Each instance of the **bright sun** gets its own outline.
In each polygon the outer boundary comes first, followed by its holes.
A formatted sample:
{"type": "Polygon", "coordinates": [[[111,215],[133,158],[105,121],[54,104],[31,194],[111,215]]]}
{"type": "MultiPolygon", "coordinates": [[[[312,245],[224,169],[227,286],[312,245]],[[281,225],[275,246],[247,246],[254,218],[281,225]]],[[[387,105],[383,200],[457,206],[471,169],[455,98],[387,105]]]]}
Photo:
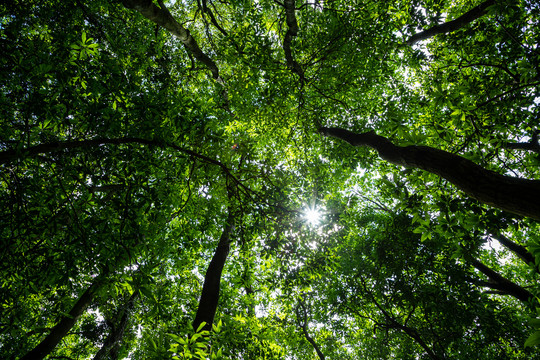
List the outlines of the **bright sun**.
{"type": "Polygon", "coordinates": [[[304,212],[304,217],[309,224],[313,226],[316,226],[320,222],[322,213],[317,209],[315,208],[307,208],[304,212]]]}

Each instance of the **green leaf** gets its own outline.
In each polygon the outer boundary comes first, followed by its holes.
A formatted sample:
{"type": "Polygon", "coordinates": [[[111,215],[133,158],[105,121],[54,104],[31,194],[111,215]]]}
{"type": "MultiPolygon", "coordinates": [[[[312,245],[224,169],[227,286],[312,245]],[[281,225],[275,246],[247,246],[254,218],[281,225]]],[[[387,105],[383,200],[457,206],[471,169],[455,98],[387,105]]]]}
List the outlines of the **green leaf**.
{"type": "Polygon", "coordinates": [[[202,323],[201,321],[201,323],[196,330],[196,333],[198,333],[202,331],[206,324],[207,323],[203,321],[202,323]]]}
{"type": "Polygon", "coordinates": [[[532,319],[528,321],[529,325],[533,327],[538,329],[539,327],[540,329],[540,319],[532,319]]]}
{"type": "Polygon", "coordinates": [[[531,347],[540,344],[540,331],[537,331],[535,332],[529,336],[525,342],[524,346],[527,347],[531,347]]]}
{"type": "Polygon", "coordinates": [[[168,336],[172,338],[172,339],[180,344],[184,344],[185,342],[185,340],[181,337],[175,334],[169,333],[167,333],[168,336]]]}
{"type": "Polygon", "coordinates": [[[145,286],[141,286],[139,289],[141,293],[142,294],[148,298],[153,299],[154,299],[154,294],[145,286]]]}
{"type": "Polygon", "coordinates": [[[222,320],[220,319],[217,324],[215,323],[212,324],[212,328],[215,333],[219,333],[221,330],[222,324],[222,320]]]}

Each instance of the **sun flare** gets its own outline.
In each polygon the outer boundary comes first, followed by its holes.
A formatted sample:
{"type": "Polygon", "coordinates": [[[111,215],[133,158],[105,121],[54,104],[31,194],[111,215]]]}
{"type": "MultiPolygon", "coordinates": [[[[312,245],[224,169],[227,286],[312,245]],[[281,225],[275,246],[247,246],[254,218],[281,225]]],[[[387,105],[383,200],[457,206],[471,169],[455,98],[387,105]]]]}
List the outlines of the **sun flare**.
{"type": "Polygon", "coordinates": [[[316,208],[307,208],[304,212],[304,217],[307,222],[311,225],[314,226],[318,225],[321,220],[321,212],[316,208]]]}

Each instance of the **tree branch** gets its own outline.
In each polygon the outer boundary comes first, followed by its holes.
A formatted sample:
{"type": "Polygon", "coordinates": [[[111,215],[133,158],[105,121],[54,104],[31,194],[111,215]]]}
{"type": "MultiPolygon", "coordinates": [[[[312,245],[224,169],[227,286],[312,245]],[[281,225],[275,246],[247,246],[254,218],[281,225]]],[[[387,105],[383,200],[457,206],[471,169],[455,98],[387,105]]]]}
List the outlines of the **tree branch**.
{"type": "Polygon", "coordinates": [[[526,247],[518,244],[509,239],[505,236],[499,233],[495,235],[491,233],[491,236],[498,241],[504,246],[510,250],[515,254],[527,264],[535,264],[535,259],[533,255],[526,249],[526,247]]]}
{"type": "Polygon", "coordinates": [[[33,349],[21,358],[20,360],[39,360],[43,359],[52,352],[59,342],[65,337],[75,324],[78,319],[91,304],[92,303],[96,292],[102,284],[102,280],[99,276],[94,283],[80,296],[69,312],[67,316],[63,316],[61,320],[53,327],[48,335],[33,349]]]}
{"type": "MultiPolygon", "coordinates": [[[[230,235],[234,229],[235,217],[231,209],[231,205],[229,204],[227,217],[224,228],[212,259],[205,274],[205,278],[197,312],[193,323],[193,327],[196,331],[201,324],[205,321],[204,330],[211,331],[213,322],[219,301],[221,276],[230,248],[230,235]]],[[[229,202],[232,200],[231,190],[228,189],[229,202]]]]}
{"type": "MultiPolygon", "coordinates": [[[[373,301],[376,307],[380,310],[384,317],[386,322],[383,326],[387,328],[395,329],[401,331],[407,335],[415,341],[428,355],[432,360],[443,360],[445,356],[440,356],[435,353],[428,344],[424,341],[420,335],[417,330],[399,322],[390,312],[385,310],[383,306],[378,302],[372,292],[368,289],[367,285],[362,277],[360,277],[361,284],[365,292],[369,294],[373,301]]],[[[412,313],[411,311],[407,317],[406,323],[409,319],[412,313]]]]}
{"type": "Polygon", "coordinates": [[[478,109],[489,104],[490,103],[501,98],[518,90],[524,88],[540,85],[540,82],[535,82],[533,83],[527,83],[516,86],[511,89],[508,90],[485,101],[481,103],[476,106],[476,109],[478,109]]]}
{"type": "Polygon", "coordinates": [[[297,310],[297,320],[298,326],[300,326],[307,341],[312,345],[316,352],[320,360],[325,360],[325,356],[320,349],[318,345],[315,341],[309,334],[307,330],[308,323],[307,318],[307,310],[305,305],[303,301],[299,299],[299,305],[296,310],[297,310]],[[302,309],[302,313],[300,313],[300,308],[302,309]],[[300,318],[302,318],[302,322],[301,323],[300,318]]]}
{"type": "Polygon", "coordinates": [[[123,137],[110,139],[104,138],[100,138],[85,140],[72,140],[53,142],[32,146],[27,148],[7,150],[0,152],[0,164],[8,163],[13,161],[30,157],[35,157],[41,154],[73,149],[95,147],[109,144],[113,145],[132,144],[137,144],[153,146],[172,149],[194,158],[198,159],[204,162],[215,165],[222,169],[235,183],[247,192],[251,194],[251,190],[241,183],[241,181],[233,175],[231,171],[226,165],[219,161],[209,157],[171,143],[155,140],[151,140],[132,137],[123,137]]]}
{"type": "Polygon", "coordinates": [[[96,354],[92,360],[99,360],[106,359],[113,349],[116,346],[121,342],[124,335],[127,324],[129,320],[130,314],[135,302],[139,296],[139,292],[137,288],[131,296],[128,301],[124,306],[122,315],[119,322],[111,331],[109,335],[104,342],[102,347],[96,354]]]}
{"type": "Polygon", "coordinates": [[[419,33],[415,34],[408,39],[406,43],[408,45],[412,45],[418,42],[432,37],[436,35],[441,34],[452,32],[457,30],[472,22],[487,13],[486,9],[490,6],[495,4],[495,0],[488,0],[473,8],[464,14],[457,18],[451,21],[446,22],[442,24],[436,25],[430,28],[419,33]]]}
{"type": "Polygon", "coordinates": [[[440,176],[456,186],[468,195],[485,204],[507,211],[540,221],[540,181],[505,176],[484,168],[461,156],[437,149],[425,146],[396,146],[387,138],[377,135],[372,131],[360,134],[339,128],[320,128],[319,131],[325,136],[337,138],[345,141],[354,146],[365,146],[376,150],[381,158],[396,165],[421,169],[440,176]]]}
{"type": "Polygon", "coordinates": [[[198,61],[202,63],[211,71],[213,76],[218,82],[223,83],[223,81],[220,76],[218,68],[215,62],[201,50],[197,42],[190,33],[188,29],[184,28],[172,15],[168,9],[167,9],[162,0],[158,0],[159,7],[154,4],[152,0],[122,0],[123,5],[127,8],[135,10],[151,21],[167,30],[181,41],[186,48],[193,54],[198,61]]]}
{"type": "Polygon", "coordinates": [[[291,46],[293,37],[296,37],[298,34],[298,25],[297,20],[295,14],[295,0],[285,0],[284,4],[286,16],[286,21],[288,28],[283,43],[283,47],[287,65],[291,70],[299,76],[301,81],[305,79],[303,70],[298,62],[294,58],[292,54],[291,46]]]}
{"type": "Polygon", "coordinates": [[[474,267],[488,277],[490,281],[482,284],[482,285],[490,288],[495,289],[505,294],[511,295],[516,298],[525,303],[527,303],[531,300],[535,299],[534,295],[527,290],[502,276],[476,259],[471,258],[467,260],[469,260],[474,267]]]}
{"type": "Polygon", "coordinates": [[[214,15],[212,11],[207,5],[207,0],[202,0],[202,10],[209,15],[211,22],[225,37],[229,36],[225,29],[221,27],[214,15]]]}
{"type": "Polygon", "coordinates": [[[540,145],[538,141],[538,136],[540,132],[539,130],[535,130],[533,133],[530,141],[526,143],[509,143],[505,146],[509,149],[513,149],[526,150],[534,152],[540,154],[540,145]]]}

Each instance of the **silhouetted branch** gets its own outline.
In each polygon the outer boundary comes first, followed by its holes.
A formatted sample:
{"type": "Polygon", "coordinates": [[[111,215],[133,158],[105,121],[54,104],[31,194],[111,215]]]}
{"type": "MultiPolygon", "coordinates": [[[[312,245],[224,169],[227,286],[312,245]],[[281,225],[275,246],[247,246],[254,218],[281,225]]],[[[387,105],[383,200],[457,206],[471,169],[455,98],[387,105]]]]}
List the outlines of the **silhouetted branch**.
{"type": "Polygon", "coordinates": [[[249,194],[253,192],[240,182],[240,180],[234,176],[229,168],[223,163],[207,156],[174,144],[157,140],[153,140],[131,137],[123,137],[119,138],[101,138],[85,140],[70,140],[46,143],[33,146],[27,148],[11,149],[0,152],[0,164],[7,163],[17,160],[31,157],[35,157],[41,154],[57,152],[74,149],[96,147],[109,144],[112,145],[135,144],[154,146],[161,148],[168,148],[177,151],[193,158],[198,159],[206,163],[215,165],[222,169],[236,184],[249,194]]]}
{"type": "Polygon", "coordinates": [[[354,146],[371,148],[377,151],[381,158],[396,165],[421,169],[440,176],[453,184],[470,196],[488,205],[517,214],[540,220],[540,181],[506,176],[484,168],[461,156],[437,149],[425,146],[399,146],[394,144],[387,138],[377,135],[372,131],[364,133],[356,133],[340,128],[319,128],[319,132],[325,136],[333,137],[343,140],[354,146]]]}
{"type": "Polygon", "coordinates": [[[436,35],[441,34],[452,32],[457,30],[472,22],[482,16],[486,14],[486,9],[495,3],[495,0],[488,0],[473,8],[464,14],[457,18],[451,21],[446,22],[442,24],[436,25],[430,28],[419,33],[415,34],[408,39],[406,43],[408,45],[412,45],[418,42],[432,37],[436,35]]]}
{"type": "Polygon", "coordinates": [[[96,354],[92,360],[99,360],[106,359],[109,354],[114,348],[120,344],[124,335],[126,327],[130,317],[131,312],[135,302],[139,296],[139,292],[137,288],[131,296],[127,302],[123,307],[122,312],[119,323],[114,326],[109,335],[104,342],[100,350],[96,354]]]}
{"type": "Polygon", "coordinates": [[[43,359],[54,350],[57,345],[68,333],[73,327],[78,319],[93,302],[96,292],[103,283],[102,278],[98,277],[93,284],[89,286],[77,300],[67,315],[62,316],[61,320],[53,327],[48,335],[33,349],[21,358],[19,360],[39,360],[43,359]]]}
{"type": "MultiPolygon", "coordinates": [[[[205,321],[204,330],[212,331],[212,326],[219,300],[220,292],[220,285],[222,273],[230,248],[230,236],[234,228],[235,216],[229,203],[228,209],[228,213],[221,236],[212,259],[206,271],[203,287],[199,304],[195,318],[193,322],[193,327],[196,331],[201,324],[205,321]]],[[[228,188],[228,195],[230,202],[232,199],[231,190],[228,188]]]]}
{"type": "Polygon", "coordinates": [[[325,360],[325,356],[320,349],[318,345],[313,338],[309,335],[307,326],[308,326],[307,314],[307,310],[305,304],[302,300],[299,300],[299,304],[296,310],[297,314],[297,320],[298,326],[302,329],[304,336],[308,342],[312,345],[316,352],[320,360],[325,360]]]}
{"type": "Polygon", "coordinates": [[[526,143],[509,143],[505,146],[509,149],[513,149],[526,150],[534,152],[540,154],[540,145],[538,141],[539,130],[535,130],[533,133],[530,141],[526,143]]]}
{"type": "Polygon", "coordinates": [[[362,285],[364,291],[369,294],[372,300],[375,305],[383,315],[385,319],[385,323],[379,323],[378,325],[384,328],[389,329],[393,329],[398,330],[404,333],[414,340],[428,355],[432,360],[443,360],[444,356],[440,356],[435,353],[431,348],[422,338],[416,329],[410,327],[406,325],[412,313],[411,311],[408,315],[404,325],[394,316],[382,306],[369,289],[362,277],[359,277],[360,281],[362,285]]]}
{"type": "Polygon", "coordinates": [[[526,263],[534,265],[535,259],[533,255],[527,250],[525,246],[520,245],[512,241],[505,236],[499,233],[495,235],[492,234],[491,236],[504,246],[510,250],[526,263]]]}
{"type": "Polygon", "coordinates": [[[534,295],[527,290],[511,281],[507,279],[495,271],[485,265],[476,259],[470,258],[469,260],[474,267],[488,277],[490,281],[481,283],[482,286],[488,287],[496,290],[500,293],[510,295],[525,303],[527,303],[531,300],[535,299],[534,295]]]}

